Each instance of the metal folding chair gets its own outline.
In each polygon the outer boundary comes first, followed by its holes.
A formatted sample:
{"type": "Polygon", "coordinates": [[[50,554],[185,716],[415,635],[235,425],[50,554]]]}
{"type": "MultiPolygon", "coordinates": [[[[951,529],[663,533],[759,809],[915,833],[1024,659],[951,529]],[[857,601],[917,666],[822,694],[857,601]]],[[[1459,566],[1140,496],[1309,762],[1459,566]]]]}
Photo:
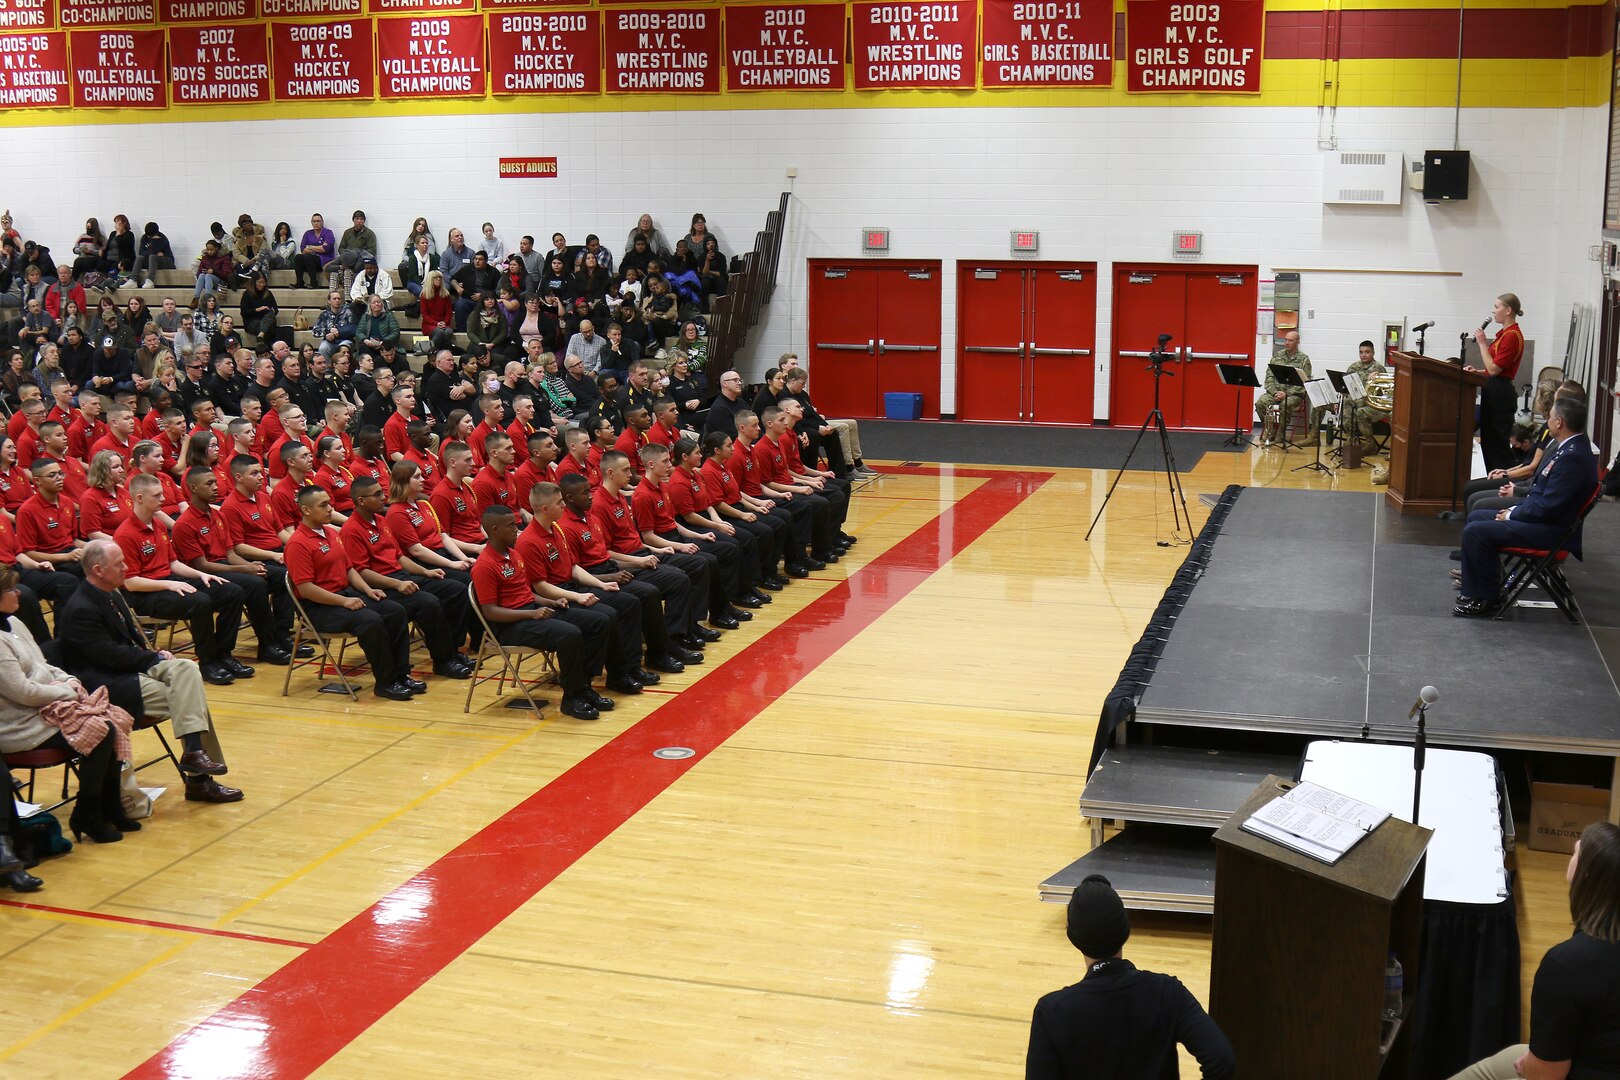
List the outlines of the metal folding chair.
{"type": "Polygon", "coordinates": [[[1561,568],[1568,555],[1568,546],[1601,496],[1603,489],[1601,480],[1586,501],[1576,519],[1556,546],[1550,549],[1515,547],[1503,549],[1505,581],[1502,602],[1494,617],[1499,620],[1519,603],[1521,595],[1530,586],[1540,587],[1548,596],[1553,605],[1572,623],[1580,622],[1580,612],[1576,598],[1561,568]]]}
{"type": "MultiPolygon", "coordinates": [[[[528,705],[537,717],[541,716],[543,707],[549,703],[534,697],[527,682],[522,677],[521,665],[529,655],[539,654],[547,669],[547,678],[555,678],[557,671],[553,655],[545,650],[523,646],[506,646],[499,641],[492,626],[483,613],[473,583],[468,584],[468,598],[471,608],[477,615],[481,629],[480,642],[464,705],[464,713],[470,713],[472,696],[476,687],[491,680],[498,680],[497,696],[504,694],[509,673],[512,682],[521,690],[528,705]],[[501,663],[500,673],[493,675],[480,675],[486,660],[499,656],[501,663]]],[[[508,707],[516,705],[515,700],[508,707]]]]}
{"type": "Polygon", "coordinates": [[[296,669],[313,665],[317,667],[318,682],[322,684],[317,692],[334,693],[340,691],[326,684],[326,667],[332,667],[340,681],[342,689],[355,703],[359,701],[357,689],[348,679],[343,668],[343,661],[347,646],[354,639],[352,634],[337,634],[329,638],[318,630],[309,618],[292,578],[289,576],[284,580],[293,605],[295,615],[292,642],[292,655],[287,666],[283,688],[283,697],[289,696],[291,676],[296,669]],[[302,661],[297,655],[300,645],[308,639],[318,647],[316,655],[302,661]],[[337,640],[338,651],[334,660],[331,650],[330,640],[337,640]]]}
{"type": "MultiPolygon", "coordinates": [[[[24,790],[24,801],[33,803],[36,778],[38,770],[59,767],[63,767],[62,791],[60,800],[43,809],[50,811],[72,801],[76,796],[69,796],[69,784],[72,777],[76,775],[80,757],[76,752],[46,747],[2,755],[7,769],[27,769],[28,777],[24,790]]],[[[0,793],[0,797],[11,797],[8,784],[8,790],[0,793]]]]}

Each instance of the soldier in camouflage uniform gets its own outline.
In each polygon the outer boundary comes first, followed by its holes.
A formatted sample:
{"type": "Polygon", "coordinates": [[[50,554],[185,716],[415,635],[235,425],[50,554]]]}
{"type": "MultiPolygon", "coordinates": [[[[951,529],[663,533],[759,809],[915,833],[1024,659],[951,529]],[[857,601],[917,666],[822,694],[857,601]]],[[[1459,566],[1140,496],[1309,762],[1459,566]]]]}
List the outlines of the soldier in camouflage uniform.
{"type": "MultiPolygon", "coordinates": [[[[1346,440],[1363,442],[1368,448],[1364,453],[1372,448],[1375,438],[1371,426],[1376,423],[1388,423],[1390,412],[1372,407],[1364,400],[1351,406],[1348,402],[1341,406],[1341,422],[1346,440]]],[[[1346,373],[1359,375],[1365,387],[1373,373],[1387,371],[1385,365],[1376,358],[1376,348],[1372,341],[1362,341],[1359,347],[1359,359],[1348,368],[1346,373]]]]}
{"type": "MultiPolygon", "coordinates": [[[[1262,446],[1284,442],[1293,413],[1305,398],[1304,388],[1287,386],[1277,381],[1268,369],[1263,392],[1256,402],[1255,411],[1262,425],[1262,446]],[[1272,406],[1278,406],[1278,415],[1273,417],[1272,406]]],[[[1285,347],[1272,358],[1271,364],[1291,366],[1299,369],[1304,380],[1311,379],[1311,364],[1308,355],[1299,350],[1300,334],[1291,329],[1284,337],[1285,347]]]]}

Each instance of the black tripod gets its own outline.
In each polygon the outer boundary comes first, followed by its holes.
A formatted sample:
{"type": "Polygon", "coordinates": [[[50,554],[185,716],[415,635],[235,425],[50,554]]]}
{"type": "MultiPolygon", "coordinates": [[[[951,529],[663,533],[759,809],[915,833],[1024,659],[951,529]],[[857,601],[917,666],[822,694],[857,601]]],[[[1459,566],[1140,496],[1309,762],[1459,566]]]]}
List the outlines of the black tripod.
{"type": "Polygon", "coordinates": [[[1163,456],[1165,473],[1169,487],[1176,530],[1179,535],[1184,520],[1187,538],[1192,538],[1192,523],[1179,473],[1176,466],[1160,404],[1160,389],[1162,377],[1174,375],[1163,367],[1175,358],[1164,350],[1172,335],[1160,334],[1156,349],[1149,354],[1149,371],[1154,375],[1154,407],[1141,426],[1137,437],[1115,476],[1084,538],[1089,540],[1130,462],[1150,427],[1156,428],[1163,456]]]}

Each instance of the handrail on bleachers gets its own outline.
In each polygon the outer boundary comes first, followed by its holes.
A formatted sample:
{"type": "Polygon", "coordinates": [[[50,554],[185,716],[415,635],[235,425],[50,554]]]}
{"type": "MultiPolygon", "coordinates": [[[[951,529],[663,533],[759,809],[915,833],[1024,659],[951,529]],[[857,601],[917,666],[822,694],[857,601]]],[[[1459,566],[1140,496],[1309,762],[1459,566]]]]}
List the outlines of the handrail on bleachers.
{"type": "Polygon", "coordinates": [[[720,374],[733,366],[733,357],[746,341],[748,330],[758,322],[761,313],[773,294],[778,270],[790,194],[783,191],[777,208],[767,214],[766,227],[756,234],[753,249],[741,255],[742,268],[729,276],[727,294],[713,298],[708,318],[709,354],[705,370],[711,394],[717,392],[720,374]]]}

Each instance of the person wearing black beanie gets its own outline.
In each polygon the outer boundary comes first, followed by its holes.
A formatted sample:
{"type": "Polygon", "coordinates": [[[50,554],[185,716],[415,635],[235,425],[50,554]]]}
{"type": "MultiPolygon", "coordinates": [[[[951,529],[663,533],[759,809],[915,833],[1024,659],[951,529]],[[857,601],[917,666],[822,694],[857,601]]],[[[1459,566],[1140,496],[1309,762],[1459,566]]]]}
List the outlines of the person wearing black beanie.
{"type": "Polygon", "coordinates": [[[1132,928],[1123,903],[1107,878],[1091,874],[1073,891],[1067,911],[1067,937],[1084,956],[1088,971],[1081,982],[1043,996],[1035,1006],[1026,1061],[1026,1080],[1179,1080],[1176,1045],[1184,1045],[1201,1066],[1201,1075],[1208,1080],[1234,1077],[1236,1063],[1229,1042],[1191,993],[1175,977],[1138,970],[1121,955],[1132,928]]]}

